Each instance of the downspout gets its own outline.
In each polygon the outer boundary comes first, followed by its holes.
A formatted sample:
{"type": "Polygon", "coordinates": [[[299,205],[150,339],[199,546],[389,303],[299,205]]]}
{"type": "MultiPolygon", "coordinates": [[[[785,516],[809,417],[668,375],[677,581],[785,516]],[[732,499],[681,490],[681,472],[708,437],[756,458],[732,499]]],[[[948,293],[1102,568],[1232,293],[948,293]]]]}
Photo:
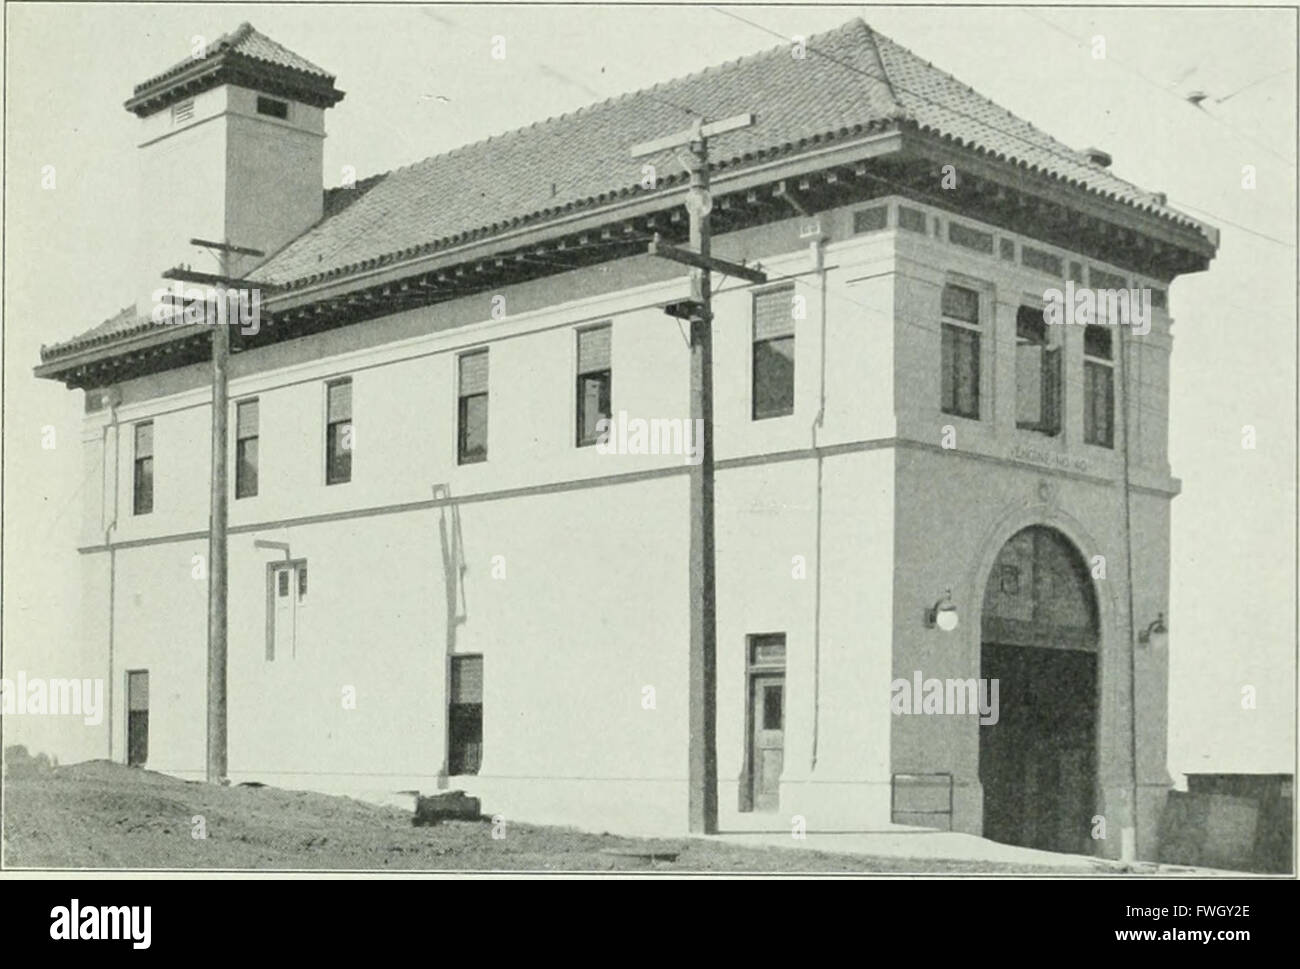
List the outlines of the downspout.
{"type": "Polygon", "coordinates": [[[811,427],[812,446],[816,456],[817,482],[816,495],[813,652],[813,710],[811,770],[816,770],[819,750],[821,621],[822,577],[823,475],[823,456],[819,446],[819,432],[824,426],[826,399],[826,378],[827,284],[824,247],[826,240],[824,236],[809,244],[815,270],[819,276],[820,350],[819,387],[819,408],[811,427]]]}
{"type": "Polygon", "coordinates": [[[1131,526],[1130,447],[1130,392],[1128,347],[1125,339],[1124,326],[1117,326],[1121,374],[1120,379],[1122,396],[1123,434],[1124,511],[1127,584],[1129,695],[1131,791],[1129,827],[1122,832],[1121,860],[1128,862],[1136,860],[1139,778],[1137,755],[1136,626],[1134,614],[1133,567],[1133,546],[1131,526]]]}
{"type": "MultiPolygon", "coordinates": [[[[120,437],[117,413],[118,399],[115,391],[109,391],[106,397],[109,410],[109,420],[103,429],[102,448],[106,451],[109,429],[113,431],[113,472],[111,493],[113,499],[108,518],[104,526],[104,542],[109,554],[108,653],[107,721],[108,727],[108,761],[113,762],[113,741],[114,737],[113,702],[115,693],[114,664],[115,632],[115,562],[116,550],[112,543],[112,534],[117,525],[119,499],[120,437]]],[[[110,492],[106,482],[102,482],[101,504],[110,492]]],[[[103,465],[107,471],[107,460],[103,465]]]]}

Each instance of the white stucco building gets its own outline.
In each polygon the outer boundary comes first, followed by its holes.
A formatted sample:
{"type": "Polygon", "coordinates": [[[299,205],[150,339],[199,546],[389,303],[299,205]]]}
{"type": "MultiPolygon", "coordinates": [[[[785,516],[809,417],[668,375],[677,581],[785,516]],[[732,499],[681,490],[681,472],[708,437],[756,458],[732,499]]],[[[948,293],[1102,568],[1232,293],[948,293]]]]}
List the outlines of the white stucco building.
{"type": "Polygon", "coordinates": [[[1156,619],[1167,612],[1170,502],[1178,490],[1166,453],[1172,279],[1208,267],[1218,234],[1112,174],[1103,152],[1071,150],[857,21],[809,41],[807,57],[771,50],[337,189],[322,190],[323,115],[341,96],[331,76],[244,25],[206,53],[140,85],[126,105],[140,120],[140,176],[173,204],[141,215],[139,302],[79,338],[44,350],[37,374],[85,391],[86,494],[81,545],[84,646],[110,687],[103,755],[185,777],[203,777],[210,404],[206,327],[154,323],[150,301],[161,271],[191,257],[188,238],[221,239],[272,254],[232,266],[263,294],[258,331],[235,334],[230,386],[229,763],[232,780],[372,794],[462,788],[508,818],[671,834],[686,829],[689,464],[678,454],[603,453],[593,442],[599,417],[676,420],[688,417],[687,348],[680,325],[662,310],[688,293],[683,268],[645,255],[649,237],[685,242],[685,175],[668,152],[656,159],[653,188],[629,147],[682,126],[668,99],[711,118],[753,110],[758,124],[712,140],[715,255],[764,267],[766,286],[714,278],[719,800],[722,828],[879,829],[894,823],[947,827],[1038,847],[1118,855],[1138,776],[1137,852],[1152,857],[1165,790],[1167,648],[1156,619]],[[1152,291],[1150,327],[1045,325],[1045,293],[1075,286],[1152,291]],[[998,679],[998,721],[981,727],[977,713],[899,713],[895,681],[998,679]]]}

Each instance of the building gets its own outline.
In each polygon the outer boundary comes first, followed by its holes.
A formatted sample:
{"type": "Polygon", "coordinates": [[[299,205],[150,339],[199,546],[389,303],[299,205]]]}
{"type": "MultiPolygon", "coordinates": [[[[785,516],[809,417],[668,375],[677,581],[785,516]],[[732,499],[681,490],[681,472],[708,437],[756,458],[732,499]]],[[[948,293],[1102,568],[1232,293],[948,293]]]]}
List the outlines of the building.
{"type": "Polygon", "coordinates": [[[323,191],[324,112],[342,96],[331,75],[244,25],[205,52],[138,86],[125,106],[141,120],[141,177],[176,203],[141,215],[140,300],[76,339],[44,349],[37,374],[85,391],[85,467],[103,483],[86,496],[81,554],[86,648],[110,684],[105,755],[188,778],[204,775],[210,327],[157,321],[159,272],[192,257],[188,238],[219,239],[272,254],[231,261],[263,300],[236,333],[230,371],[229,762],[232,779],[369,794],[461,788],[508,818],[667,833],[686,829],[689,461],[687,349],[679,323],[662,311],[689,291],[683,268],[645,254],[651,236],[686,241],[686,176],[671,155],[633,160],[630,146],[681,128],[681,103],[712,119],[752,110],[758,124],[712,139],[714,254],[765,268],[768,285],[714,279],[719,799],[723,829],[879,830],[893,824],[939,826],[1038,847],[1116,855],[1136,824],[1136,853],[1150,858],[1169,781],[1165,760],[1170,500],[1179,492],[1166,455],[1171,280],[1208,267],[1218,234],[1112,174],[1104,151],[1069,149],[856,20],[797,49],[777,48],[332,190],[323,191]],[[1076,290],[1149,293],[1145,330],[1110,307],[1101,326],[1048,325],[1052,292],[1076,290]]]}

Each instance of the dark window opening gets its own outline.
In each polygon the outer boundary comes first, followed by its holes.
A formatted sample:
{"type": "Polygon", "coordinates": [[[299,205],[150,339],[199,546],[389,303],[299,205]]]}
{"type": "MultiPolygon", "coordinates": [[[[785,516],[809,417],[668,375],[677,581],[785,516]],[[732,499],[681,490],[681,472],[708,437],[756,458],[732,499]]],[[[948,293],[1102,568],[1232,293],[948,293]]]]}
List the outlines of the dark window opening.
{"type": "Polygon", "coordinates": [[[236,450],[235,495],[236,499],[258,495],[258,477],[259,405],[257,400],[238,402],[236,409],[236,450]]]}
{"type": "Polygon", "coordinates": [[[577,421],[576,443],[579,447],[595,444],[601,436],[598,426],[602,420],[609,421],[612,412],[611,326],[606,325],[578,331],[577,421]]]}
{"type": "Polygon", "coordinates": [[[270,116],[283,120],[287,120],[288,110],[288,106],[287,102],[258,95],[256,109],[259,114],[270,116]]]}
{"type": "Polygon", "coordinates": [[[153,426],[152,421],[135,425],[134,430],[133,495],[133,514],[140,515],[151,513],[153,509],[153,426]]]}
{"type": "Polygon", "coordinates": [[[487,459],[488,403],[488,352],[484,350],[459,357],[458,446],[458,464],[464,464],[481,462],[487,459]]]}
{"type": "Polygon", "coordinates": [[[352,385],[349,379],[327,385],[326,470],[326,481],[328,485],[350,482],[351,477],[354,438],[352,420],[352,385]]]}
{"type": "Polygon", "coordinates": [[[1060,349],[1049,346],[1047,325],[1041,309],[1022,305],[1017,311],[1016,379],[1017,427],[1053,436],[1059,433],[1061,390],[1060,349]]]}
{"type": "Polygon", "coordinates": [[[980,387],[981,369],[980,346],[980,298],[977,292],[968,288],[949,284],[943,288],[941,304],[942,323],[941,330],[941,409],[944,413],[975,419],[980,417],[980,387]]]}
{"type": "Polygon", "coordinates": [[[794,412],[795,325],[795,305],[792,285],[755,294],[753,300],[752,401],[752,419],[757,420],[790,415],[794,412]]]}
{"type": "Polygon", "coordinates": [[[143,766],[148,759],[149,683],[149,675],[147,671],[127,671],[127,766],[143,766]]]}

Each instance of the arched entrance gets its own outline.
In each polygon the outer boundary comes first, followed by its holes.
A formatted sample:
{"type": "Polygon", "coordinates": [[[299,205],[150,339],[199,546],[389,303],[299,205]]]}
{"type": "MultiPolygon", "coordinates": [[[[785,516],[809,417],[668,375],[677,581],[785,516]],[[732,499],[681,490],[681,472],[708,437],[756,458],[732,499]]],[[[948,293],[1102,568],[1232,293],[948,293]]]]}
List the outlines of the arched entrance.
{"type": "Polygon", "coordinates": [[[998,722],[980,726],[979,767],[984,796],[983,835],[997,841],[1048,850],[1091,853],[1091,821],[1096,809],[1096,741],[1098,698],[1098,608],[1092,581],[1080,553],[1059,531],[1043,526],[1030,526],[1013,535],[998,554],[986,583],[982,612],[981,677],[998,680],[998,722]]]}

